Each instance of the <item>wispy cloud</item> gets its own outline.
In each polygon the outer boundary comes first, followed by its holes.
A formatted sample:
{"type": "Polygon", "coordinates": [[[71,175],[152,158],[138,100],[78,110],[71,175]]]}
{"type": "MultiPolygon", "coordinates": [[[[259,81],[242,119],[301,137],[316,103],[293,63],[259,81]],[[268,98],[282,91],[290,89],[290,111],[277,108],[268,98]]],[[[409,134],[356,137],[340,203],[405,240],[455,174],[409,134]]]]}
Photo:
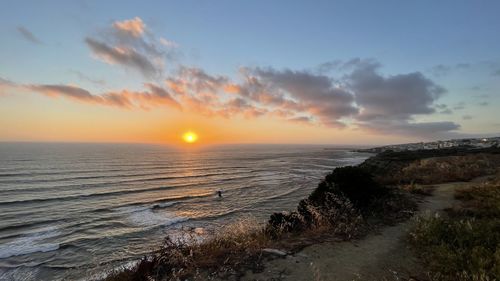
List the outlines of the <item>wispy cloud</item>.
{"type": "Polygon", "coordinates": [[[17,29],[17,30],[22,37],[28,41],[35,44],[42,44],[42,41],[37,38],[31,31],[26,28],[22,26],[18,26],[17,29]]]}
{"type": "Polygon", "coordinates": [[[137,38],[143,35],[145,31],[146,27],[141,18],[137,17],[134,18],[129,20],[117,21],[113,23],[113,27],[117,30],[128,34],[133,37],[137,38]]]}
{"type": "Polygon", "coordinates": [[[77,102],[88,104],[93,104],[130,109],[138,108],[136,109],[148,110],[155,107],[165,107],[169,108],[182,109],[179,103],[167,90],[160,86],[155,84],[149,83],[144,84],[145,89],[141,91],[132,91],[128,90],[112,91],[105,92],[101,94],[94,94],[87,90],[78,86],[57,84],[19,84],[0,78],[0,93],[5,88],[34,92],[53,98],[65,98],[77,102]]]}
{"type": "Polygon", "coordinates": [[[9,80],[5,79],[1,77],[0,78],[0,96],[2,96],[6,95],[8,90],[16,87],[16,84],[13,82],[9,80]]]}
{"type": "Polygon", "coordinates": [[[103,79],[98,79],[92,78],[83,73],[79,71],[73,70],[69,70],[69,72],[75,75],[82,81],[89,82],[96,85],[100,86],[104,86],[106,83],[107,82],[103,79]]]}
{"type": "Polygon", "coordinates": [[[85,41],[86,43],[96,56],[108,63],[113,64],[118,64],[137,69],[146,77],[152,77],[162,70],[156,67],[150,59],[142,54],[137,52],[133,49],[129,48],[112,47],[103,42],[101,42],[91,38],[86,38],[85,41]]]}
{"type": "MultiPolygon", "coordinates": [[[[340,61],[334,66],[343,73],[334,76],[315,70],[276,69],[271,67],[241,67],[236,80],[223,75],[210,74],[199,68],[182,66],[164,80],[163,84],[145,82],[143,91],[131,91],[126,89],[94,94],[82,88],[70,85],[19,85],[23,88],[52,97],[62,97],[88,104],[97,104],[131,109],[138,108],[146,110],[157,107],[165,107],[179,109],[210,117],[229,118],[235,116],[242,116],[246,118],[257,118],[266,116],[296,123],[337,128],[358,128],[371,132],[381,134],[430,136],[453,133],[460,129],[460,125],[451,121],[419,122],[417,117],[438,113],[447,114],[451,113],[451,109],[458,110],[466,105],[458,104],[451,108],[445,104],[437,102],[446,90],[421,73],[415,72],[386,76],[379,73],[381,64],[376,61],[356,58],[345,62],[340,61]]],[[[146,73],[153,72],[153,67],[141,58],[132,58],[136,54],[124,52],[116,47],[111,47],[87,38],[87,42],[96,53],[115,63],[133,65],[146,73]]]]}
{"type": "Polygon", "coordinates": [[[152,79],[152,78],[159,79],[164,71],[166,60],[173,60],[176,53],[175,48],[176,44],[172,41],[162,38],[158,39],[147,27],[140,17],[136,17],[130,20],[116,21],[107,28],[93,36],[89,36],[85,38],[85,43],[96,57],[106,63],[123,66],[128,69],[133,69],[139,71],[145,78],[152,79]]]}

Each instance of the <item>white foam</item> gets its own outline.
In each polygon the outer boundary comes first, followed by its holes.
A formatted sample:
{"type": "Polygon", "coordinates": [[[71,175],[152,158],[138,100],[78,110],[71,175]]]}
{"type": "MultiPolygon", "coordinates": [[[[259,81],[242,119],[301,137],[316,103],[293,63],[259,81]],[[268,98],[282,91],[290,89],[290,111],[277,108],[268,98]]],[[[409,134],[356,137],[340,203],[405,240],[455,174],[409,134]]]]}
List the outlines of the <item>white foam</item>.
{"type": "Polygon", "coordinates": [[[0,281],[10,281],[14,280],[21,281],[38,280],[36,277],[38,273],[39,269],[37,268],[33,268],[17,267],[19,268],[4,269],[0,269],[0,281]]]}
{"type": "Polygon", "coordinates": [[[45,240],[52,238],[60,234],[56,227],[49,227],[47,228],[41,229],[37,232],[28,235],[22,236],[10,242],[0,245],[0,259],[9,257],[29,254],[37,252],[48,252],[53,251],[59,249],[59,243],[47,242],[45,240]]]}
{"type": "Polygon", "coordinates": [[[155,211],[147,207],[126,207],[124,208],[118,208],[117,210],[124,214],[127,214],[127,218],[130,223],[136,226],[146,227],[151,226],[165,226],[189,220],[184,217],[179,217],[167,212],[155,211]]]}
{"type": "Polygon", "coordinates": [[[77,279],[74,280],[78,281],[90,281],[103,280],[111,274],[117,271],[121,271],[134,268],[138,263],[139,265],[140,260],[129,260],[117,266],[110,268],[105,269],[103,268],[95,268],[90,271],[86,273],[87,276],[77,279]]]}
{"type": "Polygon", "coordinates": [[[163,208],[169,207],[174,205],[178,202],[165,202],[163,203],[157,204],[158,207],[163,208]]]}

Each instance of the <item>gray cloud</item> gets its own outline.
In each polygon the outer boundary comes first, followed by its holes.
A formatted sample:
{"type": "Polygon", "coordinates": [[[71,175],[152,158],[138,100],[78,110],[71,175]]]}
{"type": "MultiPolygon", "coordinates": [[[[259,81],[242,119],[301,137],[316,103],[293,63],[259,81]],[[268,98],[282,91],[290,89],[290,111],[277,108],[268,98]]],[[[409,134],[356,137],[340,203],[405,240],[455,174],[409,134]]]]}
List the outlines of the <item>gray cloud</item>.
{"type": "Polygon", "coordinates": [[[451,114],[454,112],[445,104],[437,104],[433,107],[435,107],[435,109],[437,109],[440,114],[451,114]]]}
{"type": "Polygon", "coordinates": [[[453,108],[455,110],[461,110],[465,108],[465,104],[464,102],[460,102],[456,104],[453,108]]]}
{"type": "Polygon", "coordinates": [[[463,115],[462,118],[464,120],[469,120],[473,119],[473,116],[469,115],[463,115]]]}
{"type": "Polygon", "coordinates": [[[17,85],[13,82],[7,79],[0,77],[0,96],[6,95],[8,89],[15,88],[17,85]]]}
{"type": "Polygon", "coordinates": [[[352,63],[353,71],[346,76],[346,85],[354,94],[356,104],[360,109],[360,113],[354,117],[356,124],[360,127],[377,133],[407,135],[416,135],[427,136],[446,133],[460,129],[460,125],[452,122],[414,122],[414,117],[420,115],[427,115],[435,113],[435,108],[440,109],[442,114],[452,113],[445,104],[434,104],[446,91],[443,87],[439,86],[419,72],[386,76],[381,75],[378,71],[381,65],[377,61],[359,60],[352,63]]]}
{"type": "Polygon", "coordinates": [[[162,70],[156,67],[147,57],[139,53],[132,49],[121,49],[116,47],[112,47],[106,44],[107,43],[100,42],[91,38],[86,38],[85,41],[94,54],[102,59],[107,62],[115,64],[119,64],[131,68],[138,69],[144,76],[149,78],[154,77],[162,70]]]}
{"type": "Polygon", "coordinates": [[[10,85],[14,85],[15,83],[7,79],[5,79],[1,77],[0,78],[0,85],[5,86],[10,85]]]}
{"type": "Polygon", "coordinates": [[[418,72],[384,77],[377,73],[378,65],[374,64],[367,64],[363,63],[348,76],[351,87],[355,93],[356,103],[363,109],[358,117],[359,120],[371,120],[388,117],[399,120],[409,120],[412,115],[423,114],[430,114],[436,112],[432,106],[435,100],[437,100],[446,90],[418,72]]]}
{"type": "MultiPolygon", "coordinates": [[[[164,81],[164,85],[146,83],[143,91],[122,90],[95,95],[84,89],[65,85],[27,85],[29,89],[52,97],[65,97],[76,101],[127,108],[136,108],[149,109],[153,107],[164,106],[187,110],[207,116],[216,116],[228,118],[237,115],[252,118],[263,116],[275,117],[291,122],[341,128],[349,125],[380,134],[400,134],[416,136],[448,135],[460,129],[460,125],[449,121],[431,122],[418,122],[416,117],[435,113],[450,114],[452,107],[436,102],[447,91],[419,72],[393,75],[383,75],[379,72],[380,62],[356,58],[345,62],[337,61],[329,66],[341,71],[336,77],[314,70],[299,70],[250,67],[240,69],[240,79],[234,80],[222,75],[213,75],[198,68],[182,66],[164,81]]],[[[86,41],[90,48],[103,59],[137,68],[149,73],[154,72],[146,60],[129,58],[126,51],[88,37],[86,41]]],[[[462,109],[466,104],[462,103],[453,106],[454,110],[462,109]]],[[[134,36],[141,36],[140,28],[136,29],[134,36]]]]}
{"type": "Polygon", "coordinates": [[[17,29],[17,30],[22,37],[32,43],[37,44],[42,44],[41,40],[40,40],[30,31],[26,28],[22,26],[18,26],[17,29]]]}
{"type": "Polygon", "coordinates": [[[75,75],[82,81],[90,82],[91,83],[100,86],[104,86],[106,83],[106,81],[102,79],[95,79],[88,76],[79,71],[74,70],[70,70],[69,72],[75,75]]]}
{"type": "Polygon", "coordinates": [[[156,38],[139,17],[133,19],[121,21],[115,21],[113,24],[96,35],[85,39],[86,44],[97,57],[107,63],[121,65],[131,69],[137,69],[145,78],[156,78],[160,77],[164,70],[166,60],[174,62],[179,54],[175,42],[167,41],[172,44],[165,44],[166,38],[156,38]]]}
{"type": "MultiPolygon", "coordinates": [[[[296,111],[298,113],[307,113],[314,117],[323,125],[335,127],[342,127],[346,125],[340,119],[357,114],[358,110],[354,104],[354,96],[347,90],[333,85],[333,81],[330,77],[323,75],[316,75],[306,71],[294,71],[287,69],[281,71],[270,68],[257,68],[248,70],[252,78],[263,86],[256,91],[264,89],[268,91],[264,93],[269,97],[267,100],[281,109],[296,111]]],[[[251,96],[261,98],[262,93],[252,93],[251,96]]],[[[247,92],[253,92],[247,86],[247,92]]]]}
{"type": "Polygon", "coordinates": [[[69,98],[86,102],[96,102],[101,98],[93,95],[88,91],[78,87],[66,85],[27,85],[26,88],[38,92],[45,94],[45,95],[54,97],[59,96],[64,96],[69,98]]]}
{"type": "Polygon", "coordinates": [[[165,89],[157,85],[150,83],[143,84],[147,90],[139,91],[132,91],[126,90],[106,92],[98,95],[92,93],[85,89],[76,86],[55,84],[16,84],[0,78],[0,89],[5,86],[26,90],[42,94],[49,97],[56,98],[60,97],[69,99],[78,102],[89,104],[95,104],[129,109],[136,108],[147,110],[153,107],[166,106],[181,109],[181,106],[177,100],[173,98],[171,94],[165,89]]]}
{"type": "Polygon", "coordinates": [[[431,74],[437,77],[445,76],[456,70],[467,70],[471,68],[472,67],[472,63],[456,63],[458,64],[449,65],[439,64],[433,67],[429,70],[431,74]]]}
{"type": "Polygon", "coordinates": [[[251,109],[262,114],[278,117],[288,121],[322,125],[330,127],[346,127],[345,120],[351,120],[360,127],[381,133],[395,132],[409,134],[422,134],[426,131],[431,134],[441,130],[445,132],[456,130],[461,126],[452,122],[439,122],[419,123],[414,121],[414,116],[434,114],[437,108],[441,114],[450,114],[451,110],[444,104],[434,104],[445,93],[445,89],[418,72],[389,76],[385,77],[378,73],[379,63],[373,60],[352,59],[346,62],[336,61],[327,66],[348,71],[344,76],[334,78],[316,70],[311,71],[267,68],[242,68],[240,72],[243,82],[235,82],[224,76],[214,76],[196,68],[181,68],[176,76],[167,79],[166,83],[172,92],[181,97],[182,104],[199,112],[211,116],[216,115],[228,117],[251,109]],[[223,103],[224,95],[237,95],[238,97],[223,103]]]}
{"type": "Polygon", "coordinates": [[[300,116],[296,117],[287,119],[288,121],[296,123],[304,123],[306,124],[313,123],[313,121],[311,117],[307,116],[300,116]]]}
{"type": "Polygon", "coordinates": [[[414,122],[390,120],[375,120],[368,124],[364,123],[359,126],[371,132],[378,133],[382,133],[392,135],[401,135],[416,136],[428,138],[433,138],[437,137],[446,136],[461,128],[460,125],[453,122],[443,121],[445,122],[422,122],[418,123],[414,122]]]}
{"type": "Polygon", "coordinates": [[[493,71],[492,74],[494,76],[500,76],[500,69],[493,71]]]}
{"type": "Polygon", "coordinates": [[[489,104],[490,103],[485,101],[483,102],[479,102],[478,105],[481,106],[488,106],[489,104]]]}
{"type": "Polygon", "coordinates": [[[448,74],[449,74],[453,67],[441,64],[440,64],[431,68],[430,72],[435,76],[440,77],[440,76],[444,76],[448,74]]]}

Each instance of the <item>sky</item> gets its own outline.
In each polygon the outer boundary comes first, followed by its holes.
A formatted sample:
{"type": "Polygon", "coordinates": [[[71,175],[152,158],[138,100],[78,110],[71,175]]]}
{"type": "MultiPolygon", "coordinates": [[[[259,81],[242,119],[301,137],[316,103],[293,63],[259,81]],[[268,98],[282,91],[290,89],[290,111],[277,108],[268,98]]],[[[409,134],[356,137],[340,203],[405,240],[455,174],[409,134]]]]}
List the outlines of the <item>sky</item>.
{"type": "Polygon", "coordinates": [[[383,144],[482,136],[498,136],[500,131],[500,35],[499,1],[174,1],[0,1],[0,141],[128,142],[180,144],[186,131],[196,132],[200,144],[247,143],[358,144],[383,144]]]}

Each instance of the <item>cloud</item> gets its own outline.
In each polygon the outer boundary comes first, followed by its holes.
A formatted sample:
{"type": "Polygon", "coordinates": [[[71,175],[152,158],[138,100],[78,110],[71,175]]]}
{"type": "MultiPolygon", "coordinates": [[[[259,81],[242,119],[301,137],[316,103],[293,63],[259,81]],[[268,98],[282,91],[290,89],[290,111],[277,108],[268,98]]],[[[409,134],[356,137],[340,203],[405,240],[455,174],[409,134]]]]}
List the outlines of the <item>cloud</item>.
{"type": "Polygon", "coordinates": [[[430,71],[431,74],[437,77],[445,76],[456,70],[467,70],[471,68],[473,64],[469,63],[456,63],[458,64],[449,65],[439,64],[431,68],[430,71]]]}
{"type": "Polygon", "coordinates": [[[453,108],[455,110],[460,110],[465,109],[465,104],[464,102],[460,102],[456,104],[453,108]]]}
{"type": "Polygon", "coordinates": [[[440,111],[437,111],[441,114],[451,114],[454,112],[451,109],[450,110],[446,104],[436,104],[434,107],[438,110],[440,111]]]}
{"type": "Polygon", "coordinates": [[[241,115],[247,118],[255,118],[267,114],[269,110],[244,97],[235,96],[235,93],[241,89],[241,86],[233,83],[228,77],[219,75],[210,75],[201,69],[192,67],[181,67],[174,76],[166,78],[165,83],[170,91],[176,95],[183,107],[199,114],[211,117],[219,117],[228,118],[237,115],[241,115]]]}
{"type": "Polygon", "coordinates": [[[141,18],[137,17],[134,18],[129,20],[117,21],[113,23],[113,27],[117,30],[128,34],[131,36],[136,37],[136,38],[141,36],[144,34],[146,27],[141,18]]]}
{"type": "Polygon", "coordinates": [[[159,42],[166,47],[173,48],[177,48],[180,46],[177,43],[170,40],[166,39],[162,37],[160,37],[159,42]]]}
{"type": "Polygon", "coordinates": [[[434,103],[447,91],[419,72],[389,76],[384,76],[378,73],[379,63],[373,60],[356,59],[344,62],[336,61],[334,66],[348,73],[337,78],[332,77],[317,71],[266,68],[256,67],[244,67],[240,69],[241,81],[234,81],[225,76],[211,75],[198,68],[181,67],[177,74],[166,79],[166,84],[170,91],[176,95],[183,106],[205,115],[228,117],[252,111],[254,116],[268,115],[292,122],[307,123],[339,128],[348,126],[345,120],[352,120],[351,123],[374,132],[382,133],[395,132],[408,134],[446,132],[459,129],[459,125],[452,122],[435,122],[421,123],[414,121],[415,116],[435,114],[437,110],[444,115],[453,112],[444,104],[434,103]]]}
{"type": "MultiPolygon", "coordinates": [[[[164,84],[146,83],[141,91],[120,90],[94,94],[82,88],[69,85],[22,85],[30,90],[52,97],[64,97],[74,101],[133,109],[138,108],[146,110],[162,106],[184,110],[209,117],[231,118],[238,115],[247,118],[257,118],[265,116],[295,123],[338,128],[358,128],[378,134],[408,135],[415,136],[448,135],[460,129],[460,125],[449,121],[427,122],[418,122],[418,117],[438,113],[449,114],[454,110],[463,109],[464,103],[457,104],[452,108],[437,101],[447,91],[420,72],[386,75],[380,73],[381,64],[375,60],[355,58],[347,61],[337,61],[328,66],[339,73],[333,75],[313,69],[309,70],[276,69],[271,67],[241,67],[237,78],[207,73],[201,68],[181,66],[164,79],[164,84]]],[[[147,60],[142,60],[140,53],[132,53],[87,37],[87,43],[93,51],[104,59],[116,64],[131,65],[149,74],[154,67],[147,64],[147,60]]],[[[136,36],[131,33],[126,36],[136,36]]]]}
{"type": "Polygon", "coordinates": [[[379,65],[370,63],[361,63],[348,77],[350,86],[355,93],[356,103],[362,108],[358,118],[360,120],[372,120],[382,118],[388,118],[402,120],[410,120],[412,115],[425,114],[430,114],[436,112],[432,106],[434,102],[447,91],[418,72],[384,77],[377,72],[379,65]]]}
{"type": "Polygon", "coordinates": [[[63,96],[72,99],[87,102],[95,102],[101,98],[93,95],[89,92],[81,88],[75,86],[65,85],[27,85],[26,88],[30,89],[30,90],[44,94],[50,97],[54,97],[63,96]]]}
{"type": "MultiPolygon", "coordinates": [[[[331,127],[344,127],[345,125],[341,119],[345,117],[349,117],[358,113],[358,109],[354,106],[354,96],[347,90],[333,85],[333,81],[330,77],[319,74],[315,74],[305,71],[295,71],[288,69],[280,70],[276,70],[272,68],[256,68],[245,70],[246,78],[246,83],[240,86],[242,89],[242,95],[262,104],[272,106],[276,109],[284,110],[293,112],[298,115],[302,115],[307,114],[310,120],[314,119],[319,121],[320,124],[331,127]]],[[[289,120],[296,120],[292,118],[289,120]]]]}
{"type": "Polygon", "coordinates": [[[5,79],[1,77],[0,78],[0,96],[3,96],[7,94],[7,90],[9,90],[16,87],[18,86],[13,82],[9,80],[5,79]]]}
{"type": "Polygon", "coordinates": [[[112,47],[106,44],[107,43],[100,42],[91,38],[86,38],[85,41],[86,43],[96,56],[100,58],[104,61],[111,64],[118,64],[137,69],[146,77],[153,77],[157,75],[161,70],[156,67],[147,57],[137,52],[133,49],[128,48],[112,47]]]}
{"type": "Polygon", "coordinates": [[[360,127],[366,130],[379,134],[399,135],[416,136],[429,138],[432,137],[434,138],[448,135],[454,131],[460,129],[460,125],[453,122],[446,121],[440,122],[419,122],[421,123],[414,122],[391,120],[375,120],[368,124],[364,123],[360,124],[360,127]]]}
{"type": "Polygon", "coordinates": [[[93,84],[100,86],[104,86],[106,83],[106,81],[102,79],[95,79],[88,76],[79,71],[74,70],[70,70],[69,72],[77,76],[80,80],[92,83],[93,84]]]}
{"type": "Polygon", "coordinates": [[[121,65],[128,69],[133,69],[138,71],[147,79],[160,78],[165,68],[165,62],[168,60],[172,62],[176,60],[177,52],[175,49],[176,43],[163,38],[157,39],[144,23],[141,18],[136,17],[132,19],[120,21],[116,21],[109,27],[94,36],[89,36],[85,38],[85,42],[95,56],[95,57],[108,64],[121,65]]]}
{"type": "Polygon", "coordinates": [[[444,76],[450,73],[453,67],[441,64],[440,64],[431,68],[430,72],[435,76],[438,77],[444,76]]]}
{"type": "Polygon", "coordinates": [[[180,110],[183,108],[176,99],[164,88],[158,85],[151,83],[144,83],[145,90],[139,91],[134,91],[126,90],[105,92],[101,94],[94,94],[87,90],[78,86],[58,84],[17,84],[7,80],[0,78],[0,92],[5,87],[20,89],[38,93],[53,98],[66,98],[73,101],[88,104],[94,104],[107,106],[111,106],[128,109],[136,109],[148,110],[154,107],[166,107],[180,110]]]}
{"type": "Polygon", "coordinates": [[[40,40],[30,31],[26,28],[22,26],[18,26],[17,29],[17,30],[22,37],[32,43],[37,44],[42,44],[41,40],[40,40]]]}
{"type": "Polygon", "coordinates": [[[359,114],[353,116],[354,122],[358,127],[372,132],[385,134],[414,135],[429,136],[435,134],[441,134],[460,129],[460,125],[455,123],[446,121],[440,122],[416,122],[415,117],[421,115],[429,115],[435,113],[437,108],[444,114],[452,112],[444,104],[435,105],[436,101],[447,91],[419,72],[386,76],[381,75],[378,70],[382,65],[375,60],[351,60],[348,67],[353,70],[345,76],[345,87],[353,93],[356,105],[359,109],[359,114]]]}
{"type": "Polygon", "coordinates": [[[303,123],[308,124],[313,122],[312,118],[308,116],[300,116],[296,117],[287,119],[288,121],[296,123],[303,123]]]}
{"type": "Polygon", "coordinates": [[[462,118],[464,120],[469,120],[473,119],[473,116],[469,115],[463,115],[462,118]]]}
{"type": "Polygon", "coordinates": [[[479,102],[478,105],[481,106],[488,106],[489,104],[490,103],[485,101],[483,102],[479,102]]]}
{"type": "Polygon", "coordinates": [[[493,76],[500,76],[500,69],[496,70],[495,69],[492,73],[493,76]]]}

